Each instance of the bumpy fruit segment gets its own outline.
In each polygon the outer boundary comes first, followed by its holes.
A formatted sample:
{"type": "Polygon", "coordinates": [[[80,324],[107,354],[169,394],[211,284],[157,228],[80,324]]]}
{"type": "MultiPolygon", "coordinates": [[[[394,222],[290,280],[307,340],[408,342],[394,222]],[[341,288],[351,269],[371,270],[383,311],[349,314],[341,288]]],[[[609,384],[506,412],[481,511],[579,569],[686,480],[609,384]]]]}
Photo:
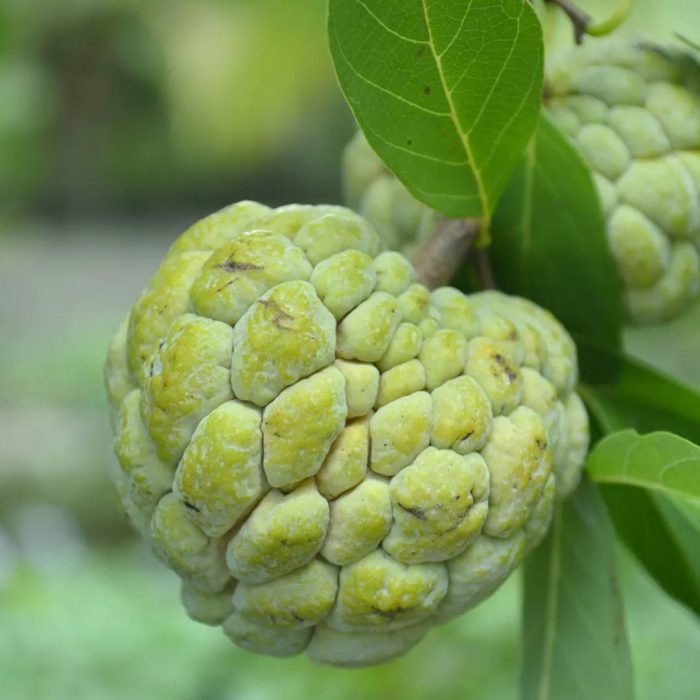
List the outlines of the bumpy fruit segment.
{"type": "Polygon", "coordinates": [[[495,590],[546,532],[555,501],[575,489],[588,443],[588,418],[574,389],[577,377],[576,352],[570,337],[551,315],[528,301],[490,292],[467,296],[452,288],[430,291],[416,283],[412,266],[400,253],[385,251],[381,239],[362,217],[336,206],[291,206],[273,210],[252,202],[240,202],[197,223],[178,239],[114,336],[106,364],[106,382],[114,418],[118,463],[113,476],[126,512],[157,554],[182,580],[182,603],[192,619],[221,628],[237,645],[255,652],[283,656],[303,652],[317,662],[356,667],[383,662],[411,648],[434,626],[464,612],[495,590]]]}
{"type": "Polygon", "coordinates": [[[554,57],[548,69],[549,87],[548,109],[557,123],[570,137],[593,170],[607,222],[609,242],[623,285],[628,317],[636,323],[656,322],[672,317],[684,309],[697,295],[700,283],[700,94],[686,81],[687,75],[681,62],[650,47],[619,44],[609,41],[593,42],[554,57]]]}

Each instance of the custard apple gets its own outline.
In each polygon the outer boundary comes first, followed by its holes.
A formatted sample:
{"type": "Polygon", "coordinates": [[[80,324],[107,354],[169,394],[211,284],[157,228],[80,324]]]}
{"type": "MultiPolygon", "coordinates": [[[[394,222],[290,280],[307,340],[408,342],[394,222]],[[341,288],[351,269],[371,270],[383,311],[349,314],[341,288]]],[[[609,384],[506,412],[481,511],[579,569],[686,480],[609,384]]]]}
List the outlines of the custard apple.
{"type": "Polygon", "coordinates": [[[255,652],[285,657],[305,651],[314,662],[358,667],[383,662],[411,648],[433,627],[471,608],[498,587],[547,530],[555,501],[575,489],[588,446],[588,418],[576,392],[577,366],[575,344],[552,315],[528,301],[492,291],[468,296],[447,286],[432,292],[414,281],[413,266],[398,252],[389,252],[365,219],[342,207],[293,205],[273,210],[253,202],[239,202],[201,220],[179,237],[115,334],[106,363],[106,381],[113,417],[117,462],[113,477],[126,513],[160,559],[182,578],[182,603],[192,619],[221,628],[237,645],[255,652]]]}
{"type": "Polygon", "coordinates": [[[697,296],[700,279],[700,92],[683,62],[654,48],[607,41],[594,42],[553,57],[548,70],[548,108],[555,121],[570,136],[592,169],[607,221],[609,242],[623,285],[625,303],[630,320],[640,323],[656,322],[675,316],[697,296]]]}

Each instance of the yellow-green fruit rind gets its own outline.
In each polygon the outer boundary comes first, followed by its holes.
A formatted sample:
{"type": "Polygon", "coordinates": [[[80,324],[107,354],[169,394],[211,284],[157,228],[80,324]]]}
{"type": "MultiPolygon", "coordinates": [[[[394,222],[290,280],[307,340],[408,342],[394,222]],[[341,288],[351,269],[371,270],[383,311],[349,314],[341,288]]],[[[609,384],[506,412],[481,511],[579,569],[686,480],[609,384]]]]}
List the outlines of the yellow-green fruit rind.
{"type": "Polygon", "coordinates": [[[273,210],[245,201],[197,223],[177,242],[118,330],[109,351],[104,373],[115,425],[118,466],[112,474],[125,511],[161,560],[182,578],[182,602],[191,619],[218,626],[238,645],[255,652],[287,657],[306,650],[311,660],[345,666],[378,664],[411,648],[433,626],[469,608],[494,591],[547,531],[556,498],[563,498],[576,486],[588,445],[588,418],[574,389],[577,377],[576,351],[570,338],[552,315],[528,301],[491,292],[468,296],[447,287],[431,292],[415,282],[414,268],[399,253],[386,251],[368,223],[341,207],[294,205],[273,210]]]}
{"type": "Polygon", "coordinates": [[[316,663],[353,668],[357,668],[386,662],[406,652],[418,643],[432,627],[429,623],[419,623],[398,630],[384,631],[351,632],[335,630],[324,624],[318,625],[306,651],[308,657],[316,663]]]}
{"type": "Polygon", "coordinates": [[[308,644],[312,635],[312,629],[308,627],[288,630],[284,630],[273,624],[266,624],[249,619],[238,610],[234,610],[232,614],[223,621],[222,628],[231,641],[242,648],[252,652],[280,657],[292,656],[304,651],[308,644]]]}
{"type": "Polygon", "coordinates": [[[175,477],[175,490],[183,502],[192,512],[192,520],[210,536],[217,537],[226,533],[248,512],[261,497],[268,486],[262,470],[261,411],[237,401],[229,401],[216,408],[199,423],[180,461],[175,477]]]}
{"type": "Polygon", "coordinates": [[[489,472],[483,458],[476,453],[463,457],[450,450],[442,450],[432,447],[427,449],[410,465],[392,478],[390,486],[394,523],[383,544],[385,550],[398,561],[408,564],[446,561],[460,554],[481,530],[488,512],[489,472]]]}
{"type": "Polygon", "coordinates": [[[205,594],[214,594],[222,592],[230,582],[230,574],[225,563],[223,550],[224,540],[208,538],[188,517],[187,509],[173,493],[165,495],[159,502],[152,517],[150,534],[154,553],[165,562],[185,581],[198,591],[205,594]]]}
{"type": "Polygon", "coordinates": [[[313,560],[308,564],[288,574],[265,583],[255,585],[239,583],[236,587],[233,599],[234,608],[250,620],[284,629],[297,629],[315,625],[327,615],[334,603],[337,591],[337,568],[319,560],[313,560]]]}
{"type": "Polygon", "coordinates": [[[311,561],[323,545],[329,523],[329,505],[318,492],[312,481],[308,481],[288,495],[275,491],[270,491],[239,530],[230,539],[226,554],[229,569],[235,578],[246,583],[263,583],[292,572],[311,561]]]}
{"type": "Polygon", "coordinates": [[[109,346],[107,357],[104,368],[104,378],[110,412],[110,418],[113,430],[116,430],[116,423],[121,404],[127,394],[137,386],[130,375],[127,357],[127,339],[130,316],[126,315],[120,324],[109,346]]]}
{"type": "Polygon", "coordinates": [[[186,313],[175,320],[153,356],[141,369],[141,414],[160,458],[168,464],[176,464],[190,441],[198,422],[212,410],[233,397],[229,377],[231,358],[232,330],[227,324],[186,313]]]}
{"type": "Polygon", "coordinates": [[[652,47],[620,44],[617,40],[589,41],[585,46],[550,57],[548,107],[555,121],[569,135],[593,170],[608,226],[608,238],[623,286],[623,296],[629,320],[635,323],[657,323],[681,313],[697,295],[700,287],[700,183],[696,165],[700,160],[700,94],[685,78],[679,61],[652,47]]]}
{"type": "Polygon", "coordinates": [[[338,496],[364,480],[366,474],[369,458],[369,428],[367,419],[360,419],[348,423],[332,445],[320,469],[316,475],[316,482],[321,493],[329,500],[338,496]]]}
{"type": "Polygon", "coordinates": [[[296,482],[316,474],[319,470],[334,441],[342,431],[347,414],[344,392],[345,381],[341,372],[335,367],[327,368],[298,382],[285,390],[266,407],[263,416],[263,466],[268,482],[273,486],[283,488],[290,487],[296,482]],[[305,416],[304,430],[299,430],[299,416],[305,416]]]}
{"type": "Polygon", "coordinates": [[[328,561],[339,566],[345,566],[358,560],[376,549],[389,532],[392,522],[392,511],[390,491],[386,481],[376,476],[370,476],[350,492],[342,495],[330,503],[330,522],[328,534],[321,552],[322,556],[328,561]]]}
{"type": "Polygon", "coordinates": [[[299,280],[285,282],[272,288],[253,304],[234,327],[232,340],[231,385],[237,397],[265,407],[282,389],[328,365],[335,358],[335,320],[316,294],[312,284],[299,280]]]}
{"type": "Polygon", "coordinates": [[[446,594],[448,585],[447,573],[444,564],[418,564],[410,566],[399,563],[382,550],[376,550],[364,558],[341,569],[338,594],[335,606],[326,620],[326,624],[334,629],[351,631],[394,630],[419,622],[429,617],[446,594]]]}
{"type": "Polygon", "coordinates": [[[204,265],[193,284],[190,295],[195,310],[198,314],[234,325],[255,301],[272,287],[287,281],[308,279],[313,268],[302,252],[283,235],[264,231],[253,231],[246,235],[237,237],[215,250],[204,265]]]}
{"type": "Polygon", "coordinates": [[[132,390],[123,400],[115,430],[115,438],[114,449],[124,477],[124,487],[130,501],[146,518],[150,518],[160,498],[170,490],[173,478],[173,469],[161,461],[156,452],[155,446],[141,418],[140,409],[140,390],[132,390]]]}
{"type": "Polygon", "coordinates": [[[233,583],[221,592],[213,594],[206,594],[199,591],[190,583],[183,581],[181,588],[181,601],[189,617],[198,622],[212,626],[219,626],[234,610],[232,595],[236,584],[233,583]]]}

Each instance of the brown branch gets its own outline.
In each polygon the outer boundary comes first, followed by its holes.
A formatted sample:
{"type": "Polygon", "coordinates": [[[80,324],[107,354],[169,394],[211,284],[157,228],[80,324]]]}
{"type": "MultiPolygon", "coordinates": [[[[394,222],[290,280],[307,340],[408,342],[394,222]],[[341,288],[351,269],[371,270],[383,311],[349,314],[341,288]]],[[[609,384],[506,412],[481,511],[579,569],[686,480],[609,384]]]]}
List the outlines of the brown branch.
{"type": "Polygon", "coordinates": [[[545,0],[547,3],[559,6],[568,17],[573,26],[575,40],[577,44],[581,44],[587,28],[593,18],[582,10],[569,0],[545,0]]]}
{"type": "Polygon", "coordinates": [[[418,281],[430,289],[434,289],[448,283],[464,260],[472,244],[480,229],[480,219],[458,219],[442,218],[430,236],[420,247],[414,255],[414,263],[418,281]]]}

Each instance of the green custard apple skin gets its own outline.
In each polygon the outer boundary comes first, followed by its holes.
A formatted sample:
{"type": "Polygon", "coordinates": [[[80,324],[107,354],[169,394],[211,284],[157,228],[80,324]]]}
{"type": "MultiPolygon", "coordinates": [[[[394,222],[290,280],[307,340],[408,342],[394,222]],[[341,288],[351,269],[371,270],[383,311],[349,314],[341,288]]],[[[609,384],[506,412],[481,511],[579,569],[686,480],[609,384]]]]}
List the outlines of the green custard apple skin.
{"type": "Polygon", "coordinates": [[[588,419],[576,392],[577,364],[574,343],[554,317],[531,302],[492,291],[467,296],[448,287],[430,291],[416,282],[413,268],[401,254],[389,251],[365,219],[341,207],[292,205],[273,210],[254,202],[240,202],[204,218],[179,237],[115,334],[106,361],[106,381],[115,432],[116,467],[113,476],[124,510],[158,557],[182,579],[182,603],[191,619],[220,627],[233,642],[250,651],[283,657],[304,652],[315,662],[345,666],[377,665],[410,649],[433,627],[468,610],[496,589],[546,533],[556,499],[565,498],[577,485],[588,444],[588,419]]]}
{"type": "Polygon", "coordinates": [[[697,296],[700,282],[700,95],[682,61],[653,48],[607,40],[587,42],[584,46],[553,56],[548,69],[548,110],[562,130],[568,134],[593,171],[607,223],[609,243],[620,273],[629,320],[639,323],[652,323],[674,317],[697,296]]]}

